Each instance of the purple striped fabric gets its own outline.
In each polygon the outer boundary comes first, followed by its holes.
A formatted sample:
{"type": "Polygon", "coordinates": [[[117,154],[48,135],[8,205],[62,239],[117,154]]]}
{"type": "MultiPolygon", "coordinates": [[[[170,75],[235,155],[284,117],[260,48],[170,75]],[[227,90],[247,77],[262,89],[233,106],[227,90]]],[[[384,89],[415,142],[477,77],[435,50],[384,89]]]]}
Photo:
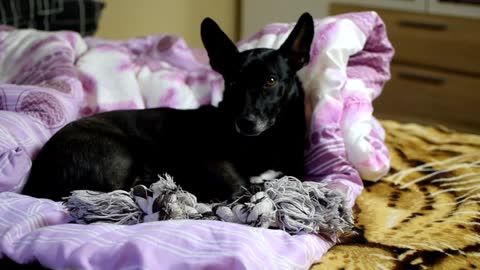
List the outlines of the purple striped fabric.
{"type": "Polygon", "coordinates": [[[282,231],[263,229],[216,221],[195,221],[181,220],[145,223],[133,226],[127,226],[103,224],[95,225],[63,224],[71,219],[61,204],[46,200],[33,200],[26,196],[8,192],[0,193],[0,212],[1,252],[18,262],[24,263],[36,258],[46,266],[62,269],[100,269],[104,270],[139,269],[308,269],[311,264],[319,260],[322,254],[334,244],[317,236],[308,234],[292,236],[282,231]]]}
{"type": "MultiPolygon", "coordinates": [[[[19,195],[35,154],[50,136],[65,124],[80,117],[103,111],[126,108],[136,109],[165,106],[177,108],[195,108],[202,104],[216,104],[222,99],[223,83],[221,76],[210,69],[205,51],[188,48],[183,39],[166,35],[152,36],[124,41],[111,41],[92,38],[84,39],[72,32],[45,32],[29,30],[18,30],[0,26],[0,258],[6,256],[21,264],[35,260],[48,267],[58,269],[306,269],[321,258],[334,243],[315,235],[289,235],[282,231],[256,228],[223,222],[182,220],[154,222],[130,226],[103,224],[87,225],[69,224],[70,218],[61,203],[19,195]]],[[[333,17],[315,21],[315,33],[311,63],[298,73],[306,92],[307,115],[310,122],[308,138],[305,145],[305,170],[308,180],[328,182],[330,187],[344,191],[351,207],[363,188],[361,177],[375,179],[384,174],[389,166],[388,152],[383,141],[384,131],[372,115],[372,100],[380,94],[383,84],[389,77],[389,63],[393,53],[382,22],[374,12],[366,12],[333,17]]],[[[292,28],[292,24],[273,24],[239,43],[240,50],[257,47],[278,47],[292,28]]]]}

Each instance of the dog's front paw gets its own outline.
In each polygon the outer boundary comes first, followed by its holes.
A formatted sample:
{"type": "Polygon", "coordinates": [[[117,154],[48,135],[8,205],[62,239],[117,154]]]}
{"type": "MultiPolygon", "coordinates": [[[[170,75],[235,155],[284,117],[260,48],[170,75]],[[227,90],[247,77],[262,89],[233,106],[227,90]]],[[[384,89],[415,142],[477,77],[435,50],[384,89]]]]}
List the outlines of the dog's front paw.
{"type": "Polygon", "coordinates": [[[258,176],[256,176],[250,177],[250,183],[253,184],[262,184],[266,181],[272,180],[278,177],[284,173],[272,170],[269,170],[265,172],[258,176]]]}

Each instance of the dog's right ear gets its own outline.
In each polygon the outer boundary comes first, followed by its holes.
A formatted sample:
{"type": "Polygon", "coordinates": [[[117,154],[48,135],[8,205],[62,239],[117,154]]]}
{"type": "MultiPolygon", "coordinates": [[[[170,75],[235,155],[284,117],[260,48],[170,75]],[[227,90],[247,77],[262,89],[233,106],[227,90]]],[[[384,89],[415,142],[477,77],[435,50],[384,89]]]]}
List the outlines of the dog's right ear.
{"type": "Polygon", "coordinates": [[[309,62],[310,58],[310,50],[314,35],[314,22],[312,16],[308,13],[304,13],[299,19],[292,31],[285,42],[281,46],[279,49],[284,55],[288,57],[291,67],[296,71],[300,69],[309,62]]]}
{"type": "Polygon", "coordinates": [[[237,61],[239,56],[239,52],[236,46],[212,19],[207,17],[203,21],[201,25],[201,35],[202,41],[207,52],[210,60],[210,64],[213,69],[223,75],[226,75],[237,61]]]}

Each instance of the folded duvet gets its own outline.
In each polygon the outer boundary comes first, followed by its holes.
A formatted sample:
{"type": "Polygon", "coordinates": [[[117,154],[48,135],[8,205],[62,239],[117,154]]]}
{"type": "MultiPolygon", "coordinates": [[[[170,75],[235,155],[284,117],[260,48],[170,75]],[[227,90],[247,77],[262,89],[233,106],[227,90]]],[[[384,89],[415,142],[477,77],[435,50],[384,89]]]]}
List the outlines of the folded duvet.
{"type": "MultiPolygon", "coordinates": [[[[217,104],[222,98],[223,78],[210,68],[205,50],[189,48],[183,39],[168,35],[149,36],[125,41],[113,41],[94,38],[83,38],[72,32],[47,32],[0,27],[0,258],[7,257],[19,263],[37,261],[49,268],[62,269],[307,269],[336,243],[313,234],[290,235],[282,231],[257,228],[217,221],[174,220],[153,222],[129,226],[106,224],[82,225],[68,223],[72,220],[62,203],[20,195],[27,178],[32,159],[49,137],[66,124],[81,117],[116,109],[138,109],[155,107],[194,108],[204,104],[217,104]]],[[[363,12],[331,17],[315,21],[315,36],[312,46],[310,64],[298,72],[305,90],[309,130],[305,148],[305,166],[306,180],[322,181],[343,192],[352,207],[363,187],[362,179],[376,180],[388,172],[390,160],[384,142],[384,131],[372,115],[372,102],[380,93],[389,76],[389,66],[393,50],[386,36],[384,24],[375,12],[363,12]]],[[[276,48],[285,40],[292,28],[293,24],[270,24],[253,36],[237,43],[240,50],[261,47],[276,48]]]]}

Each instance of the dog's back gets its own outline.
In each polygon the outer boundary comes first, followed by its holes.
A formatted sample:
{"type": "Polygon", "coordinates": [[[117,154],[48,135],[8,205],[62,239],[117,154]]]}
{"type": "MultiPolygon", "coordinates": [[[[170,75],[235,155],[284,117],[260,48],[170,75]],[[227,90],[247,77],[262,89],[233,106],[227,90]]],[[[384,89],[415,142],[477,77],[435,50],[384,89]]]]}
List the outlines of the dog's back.
{"type": "MultiPolygon", "coordinates": [[[[206,106],[196,110],[176,110],[164,108],[160,109],[115,111],[97,115],[72,122],[58,132],[46,143],[34,161],[29,179],[24,189],[25,194],[40,197],[44,197],[57,200],[69,195],[72,190],[83,189],[102,191],[111,191],[117,189],[129,190],[136,179],[154,181],[157,173],[168,173],[174,175],[177,182],[183,187],[206,197],[223,199],[227,196],[222,194],[230,189],[223,188],[208,190],[211,186],[199,184],[200,179],[205,179],[205,175],[209,173],[202,161],[225,159],[225,152],[227,152],[225,131],[221,129],[221,119],[216,108],[206,106]]],[[[218,178],[208,176],[218,188],[225,184],[217,182],[218,178]]]]}

